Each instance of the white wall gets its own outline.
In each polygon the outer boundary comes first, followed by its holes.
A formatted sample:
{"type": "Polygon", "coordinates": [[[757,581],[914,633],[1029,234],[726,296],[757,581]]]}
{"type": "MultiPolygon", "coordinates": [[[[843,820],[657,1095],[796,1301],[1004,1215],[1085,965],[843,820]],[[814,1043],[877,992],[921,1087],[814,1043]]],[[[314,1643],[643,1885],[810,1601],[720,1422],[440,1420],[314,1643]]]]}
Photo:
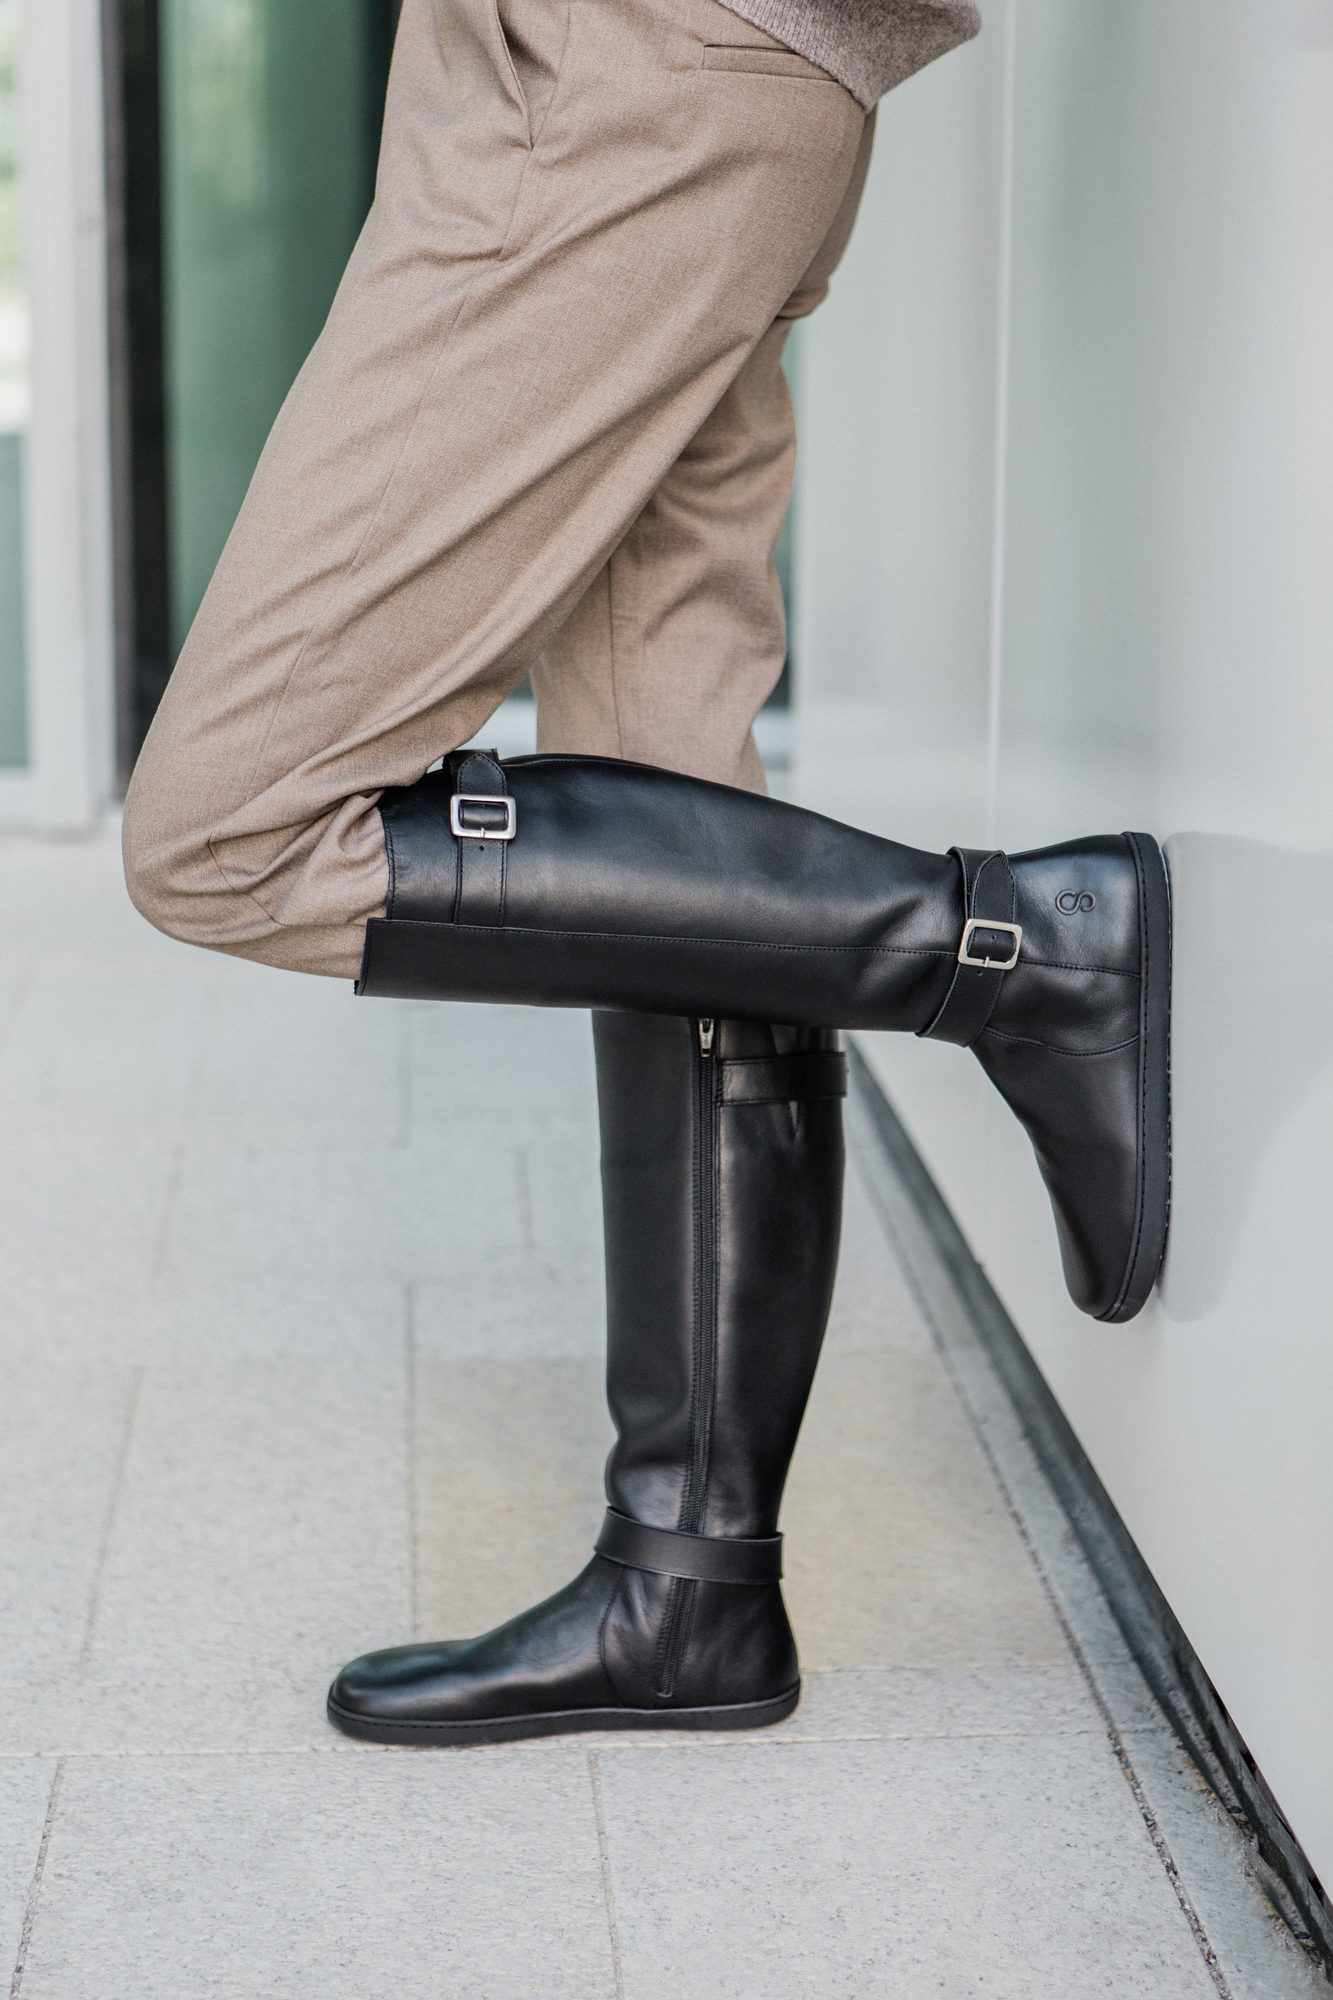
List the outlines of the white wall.
{"type": "Polygon", "coordinates": [[[72,831],[88,827],[111,795],[113,742],[113,647],[105,287],[105,221],[99,0],[26,0],[20,50],[21,133],[26,277],[31,310],[31,404],[24,454],[24,538],[29,770],[0,773],[0,825],[72,831]]]}
{"type": "Polygon", "coordinates": [[[802,333],[803,457],[799,496],[797,797],[886,834],[932,848],[993,838],[1010,849],[1139,825],[1168,838],[1176,907],[1175,1184],[1170,1256],[1160,1292],[1130,1328],[1095,1327],[1066,1302],[1048,1205],[1025,1138],[968,1055],[902,1037],[867,1038],[867,1049],[1315,1864],[1333,1880],[1333,1280],[1333,1073],[1325,1061],[1333,984],[1333,28],[1332,0],[990,0],[986,33],[887,100],[865,213],[831,301],[802,333]],[[993,589],[994,471],[1007,412],[999,598],[993,589]],[[1012,290],[1007,395],[996,394],[1003,303],[1012,290]],[[1013,133],[1012,249],[1006,257],[1006,108],[1013,133]],[[1007,90],[1006,32],[1015,24],[1013,90],[1007,90]]]}

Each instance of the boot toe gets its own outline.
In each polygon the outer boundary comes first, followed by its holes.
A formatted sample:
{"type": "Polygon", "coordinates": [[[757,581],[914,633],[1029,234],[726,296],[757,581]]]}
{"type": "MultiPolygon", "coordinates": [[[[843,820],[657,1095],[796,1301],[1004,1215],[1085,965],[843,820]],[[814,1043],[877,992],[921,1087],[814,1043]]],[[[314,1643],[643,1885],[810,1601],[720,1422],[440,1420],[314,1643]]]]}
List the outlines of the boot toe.
{"type": "Polygon", "coordinates": [[[450,1657],[455,1648],[446,1642],[433,1645],[402,1646],[373,1652],[350,1661],[333,1680],[328,1697],[329,1709],[351,1718],[407,1723],[435,1719],[448,1683],[450,1657]]]}

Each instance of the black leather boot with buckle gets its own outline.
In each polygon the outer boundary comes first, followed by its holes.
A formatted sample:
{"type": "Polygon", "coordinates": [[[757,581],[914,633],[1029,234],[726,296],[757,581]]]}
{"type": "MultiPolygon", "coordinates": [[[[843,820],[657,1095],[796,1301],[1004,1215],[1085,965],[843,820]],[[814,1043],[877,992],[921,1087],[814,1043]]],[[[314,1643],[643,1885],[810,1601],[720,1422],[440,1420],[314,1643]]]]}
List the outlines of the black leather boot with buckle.
{"type": "Polygon", "coordinates": [[[443,1747],[589,1729],[741,1729],[780,1721],[799,1700],[798,1661],[781,1591],[780,1499],[821,1346],[836,1268],[841,1212],[846,1061],[831,1030],[624,1014],[595,1018],[606,1237],[609,1401],[618,1436],[605,1473],[609,1507],[591,1564],[558,1595],[478,1639],[394,1648],[351,1662],[329,1690],[329,1718],[347,1733],[373,1741],[443,1747]]]}
{"type": "Polygon", "coordinates": [[[380,798],[391,872],[387,917],[369,922],[359,992],[370,995],[503,1001],[908,1031],[970,1047],[1029,1134],[1052,1201],[1068,1290],[1080,1309],[1107,1323],[1132,1319],[1149,1295],[1165,1249],[1169,1192],[1170,898],[1164,859],[1154,838],[1138,833],[1098,836],[1026,853],[922,853],[775,800],[648,767],[562,754],[500,762],[486,753],[456,753],[439,772],[380,798]]]}

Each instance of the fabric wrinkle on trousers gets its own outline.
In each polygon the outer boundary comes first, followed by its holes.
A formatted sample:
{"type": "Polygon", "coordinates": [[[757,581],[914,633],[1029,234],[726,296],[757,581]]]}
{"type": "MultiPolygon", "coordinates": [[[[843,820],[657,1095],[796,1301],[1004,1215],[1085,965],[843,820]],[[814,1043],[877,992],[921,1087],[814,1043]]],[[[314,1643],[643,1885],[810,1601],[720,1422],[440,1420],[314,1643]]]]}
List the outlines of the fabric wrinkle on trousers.
{"type": "Polygon", "coordinates": [[[529,671],[538,697],[540,747],[638,759],[762,790],[751,725],[781,671],[786,642],[772,555],[791,492],[795,430],[780,357],[790,322],[818,303],[850,233],[869,158],[872,124],[842,85],[708,0],[405,0],[393,63],[375,202],[322,334],[283,407],[141,755],[126,802],[124,841],[130,894],[155,925],[188,941],[299,970],[355,977],[366,920],[385,910],[388,870],[376,799],[472,736],[529,671]]]}

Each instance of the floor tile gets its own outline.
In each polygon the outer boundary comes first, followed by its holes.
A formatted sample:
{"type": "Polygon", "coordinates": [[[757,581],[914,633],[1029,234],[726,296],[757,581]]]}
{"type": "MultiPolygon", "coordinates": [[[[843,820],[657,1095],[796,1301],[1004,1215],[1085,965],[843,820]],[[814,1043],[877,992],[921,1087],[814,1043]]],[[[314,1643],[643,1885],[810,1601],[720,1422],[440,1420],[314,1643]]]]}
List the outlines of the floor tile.
{"type": "Polygon", "coordinates": [[[398,1002],[410,1028],[413,1134],[420,1138],[451,1130],[458,1120],[490,1120],[494,1139],[503,1144],[511,1116],[538,1123],[548,1120],[572,1120],[594,1130],[597,1118],[590,1015],[577,1010],[398,1002]]]}
{"type": "Polygon", "coordinates": [[[460,1637],[488,1629],[562,1587],[589,1562],[605,1508],[601,1472],[614,1435],[606,1412],[602,1364],[594,1361],[525,1361],[518,1364],[480,1361],[419,1366],[417,1395],[419,1623],[423,1636],[460,1637]]]}
{"type": "Polygon", "coordinates": [[[342,1149],[286,1150],[193,1149],[185,1159],[163,1268],[168,1283],[223,1282],[264,1277],[353,1280],[447,1278],[457,1257],[505,1258],[523,1249],[522,1174],[515,1147],[497,1147],[487,1127],[457,1124],[446,1138],[407,1149],[358,1146],[351,1134],[342,1149]]]}
{"type": "Polygon", "coordinates": [[[843,1231],[837,1278],[826,1343],[826,1354],[892,1348],[925,1355],[931,1352],[931,1335],[901,1267],[880,1228],[853,1154],[848,1161],[845,1185],[843,1231]]]}
{"type": "Polygon", "coordinates": [[[606,1337],[605,1287],[600,1245],[587,1246],[583,1257],[544,1257],[533,1251],[508,1259],[460,1258],[447,1280],[428,1281],[415,1287],[414,1308],[418,1350],[422,1357],[445,1362],[472,1358],[502,1361],[577,1359],[603,1361],[606,1337]]]}
{"type": "Polygon", "coordinates": [[[404,1014],[357,1000],[349,983],[322,979],[304,980],[263,967],[237,964],[217,994],[195,1099],[196,1131],[206,1133],[209,1145],[290,1151],[315,1146],[378,1148],[407,1142],[410,1101],[404,1014]]]}
{"type": "Polygon", "coordinates": [[[0,1048],[0,1113],[9,1146],[46,1151],[115,1152],[176,1143],[213,1011],[214,988],[178,977],[164,980],[158,970],[135,959],[111,958],[93,967],[76,960],[39,964],[9,1018],[0,1048]]]}
{"type": "Polygon", "coordinates": [[[214,1758],[120,1763],[92,1760],[69,1763],[23,1990],[25,2000],[290,2000],[298,1995],[327,2000],[527,2000],[613,2000],[614,1986],[587,1761],[502,1752],[498,1755],[214,1758]]]}
{"type": "Polygon", "coordinates": [[[97,1679],[73,1673],[49,1680],[0,1678],[0,1761],[22,1757],[104,1757],[119,1760],[219,1753],[366,1751],[331,1728],[326,1717],[326,1697],[332,1670],[327,1665],[303,1679],[262,1674],[258,1664],[217,1680],[179,1669],[179,1661],[165,1660],[156,1670],[151,1663],[127,1666],[125,1679],[108,1678],[103,1663],[97,1679]]]}
{"type": "Polygon", "coordinates": [[[55,1772],[53,1764],[30,1759],[21,1763],[0,1763],[0,1980],[9,1981],[19,1953],[26,1905],[39,1851],[55,1772]]]}
{"type": "Polygon", "coordinates": [[[790,1477],[782,1518],[788,1599],[804,1662],[809,1666],[938,1665],[1062,1658],[1065,1644],[937,1357],[886,1350],[826,1356],[821,1365],[790,1477]]]}
{"type": "Polygon", "coordinates": [[[1330,1983],[1299,1947],[1256,1878],[1251,1847],[1243,1840],[1173,1734],[1160,1729],[1127,1737],[1127,1745],[1157,1823],[1218,1958],[1234,2000],[1329,2000],[1330,1983]]]}
{"type": "Polygon", "coordinates": [[[1039,1664],[987,1664],[924,1669],[899,1667],[870,1670],[804,1671],[802,1698],[797,1712],[779,1731],[815,1740],[864,1738],[1090,1733],[1104,1740],[1106,1732],[1100,1712],[1071,1658],[1039,1664]]]}
{"type": "Polygon", "coordinates": [[[403,1284],[384,1278],[367,1283],[237,1279],[193,1285],[114,1280],[78,1267],[46,1275],[0,1271],[0,1321],[5,1355],[15,1364],[181,1365],[243,1361],[321,1365],[330,1360],[357,1361],[375,1370],[401,1334],[405,1313],[403,1284]]]}
{"type": "Polygon", "coordinates": [[[901,2000],[976,1992],[1011,2000],[1216,2000],[1215,1989],[1117,1766],[1105,1745],[1080,1737],[782,1747],[756,1738],[753,1745],[728,1744],[709,1760],[654,1758],[609,1746],[597,1749],[627,2000],[826,2000],[883,1994],[901,2000]]]}
{"type": "Polygon", "coordinates": [[[6,1367],[0,1375],[0,1627],[0,1670],[6,1678],[44,1677],[74,1669],[84,1646],[113,1495],[136,1391],[136,1375],[130,1368],[36,1365],[6,1367]]]}
{"type": "Polygon", "coordinates": [[[402,1628],[408,1592],[408,1499],[405,1472],[406,1402],[402,1332],[389,1332],[379,1371],[334,1362],[323,1368],[248,1365],[148,1370],[107,1562],[89,1669],[91,1678],[121,1679],[138,1672],[153,1680],[177,1674],[209,1681],[249,1673],[307,1676],[331,1672],[384,1630],[402,1628]]]}
{"type": "Polygon", "coordinates": [[[177,1163],[168,1151],[122,1149],[116,1156],[24,1144],[0,1154],[0,1256],[8,1282],[48,1282],[75,1267],[101,1283],[145,1285],[151,1281],[160,1252],[177,1163]]]}

